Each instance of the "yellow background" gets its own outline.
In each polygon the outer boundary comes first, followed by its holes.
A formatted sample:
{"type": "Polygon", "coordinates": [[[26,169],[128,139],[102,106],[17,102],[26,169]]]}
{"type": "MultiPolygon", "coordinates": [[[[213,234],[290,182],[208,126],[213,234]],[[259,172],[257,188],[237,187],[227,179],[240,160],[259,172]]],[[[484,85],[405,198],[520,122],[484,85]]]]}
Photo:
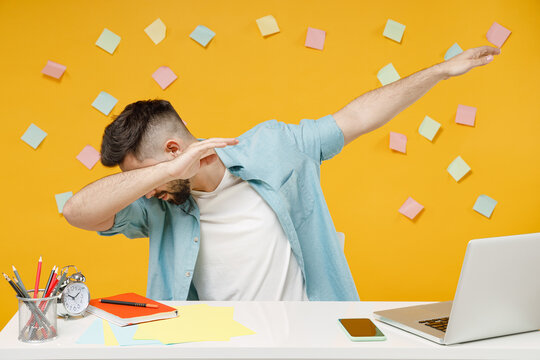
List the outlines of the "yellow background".
{"type": "MultiPolygon", "coordinates": [[[[380,86],[376,73],[391,61],[402,77],[442,61],[444,53],[456,41],[464,49],[489,44],[484,35],[495,20],[513,32],[492,64],[436,85],[428,94],[383,127],[353,142],[338,156],[322,165],[322,184],[337,230],[346,233],[346,254],[362,300],[447,300],[453,298],[467,241],[476,238],[540,231],[540,153],[538,104],[540,9],[539,1],[318,1],[0,1],[0,33],[2,37],[0,115],[3,127],[0,149],[2,156],[2,196],[0,270],[11,273],[11,265],[16,264],[28,288],[33,287],[37,258],[44,256],[42,285],[53,265],[76,264],[86,276],[93,298],[131,291],[146,293],[147,240],[129,240],[121,236],[106,238],[70,226],[57,211],[54,194],[78,190],[90,182],[118,171],[98,165],[90,171],[74,158],[87,143],[99,150],[104,127],[112,120],[90,106],[100,91],[108,92],[119,100],[111,115],[117,114],[130,102],[157,97],[169,99],[197,137],[237,136],[262,121],[274,119],[297,124],[302,118],[318,118],[335,112],[358,95],[380,86]],[[94,45],[104,27],[123,37],[113,56],[94,45]],[[303,47],[308,25],[328,32],[323,52],[303,47]],[[475,128],[453,123],[458,103],[478,107],[475,128]],[[472,168],[472,173],[457,184],[446,171],[447,166],[459,154],[472,168]],[[152,80],[151,73],[166,64],[180,77],[165,92],[152,80]],[[36,151],[19,139],[32,122],[49,134],[36,151]],[[426,114],[442,124],[442,130],[432,144],[416,132],[426,114]],[[490,220],[471,210],[478,195],[485,194],[499,201],[490,220]],[[156,46],[142,30],[159,16],[167,26],[167,37],[156,46]],[[401,45],[381,36],[388,17],[407,26],[401,45]],[[260,35],[255,20],[270,13],[277,19],[281,33],[265,38],[260,35]],[[206,49],[188,37],[192,30],[201,23],[217,33],[206,49]],[[397,212],[409,195],[426,207],[414,222],[397,212]],[[394,152],[388,148],[389,130],[408,135],[407,155],[394,152]],[[40,74],[48,59],[68,66],[60,82],[40,74]]],[[[0,287],[0,328],[18,309],[11,289],[4,282],[0,287]]]]}

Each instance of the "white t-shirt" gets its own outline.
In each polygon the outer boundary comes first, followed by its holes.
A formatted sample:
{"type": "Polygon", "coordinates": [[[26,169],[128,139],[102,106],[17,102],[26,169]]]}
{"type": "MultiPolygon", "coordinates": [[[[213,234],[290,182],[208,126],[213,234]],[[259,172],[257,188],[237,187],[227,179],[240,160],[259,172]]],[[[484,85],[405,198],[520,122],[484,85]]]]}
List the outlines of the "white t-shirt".
{"type": "Polygon", "coordinates": [[[289,242],[275,213],[258,193],[245,181],[233,175],[226,169],[222,181],[213,192],[192,191],[192,195],[199,207],[201,227],[200,247],[193,277],[193,281],[200,300],[289,301],[308,300],[303,277],[289,242]]]}

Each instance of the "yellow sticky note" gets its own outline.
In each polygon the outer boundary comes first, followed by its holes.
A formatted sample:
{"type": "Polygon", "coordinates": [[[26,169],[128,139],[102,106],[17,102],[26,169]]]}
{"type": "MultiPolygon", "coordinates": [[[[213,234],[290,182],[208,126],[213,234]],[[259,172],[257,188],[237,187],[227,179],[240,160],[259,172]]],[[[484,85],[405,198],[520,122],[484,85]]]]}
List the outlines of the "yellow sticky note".
{"type": "Polygon", "coordinates": [[[166,27],[165,25],[160,18],[159,18],[154,21],[154,22],[144,29],[145,32],[156,45],[158,44],[165,38],[166,34],[166,27]]]}
{"type": "Polygon", "coordinates": [[[119,346],[119,344],[108,322],[102,319],[103,323],[104,341],[106,346],[119,346]]]}
{"type": "Polygon", "coordinates": [[[277,23],[275,19],[272,15],[268,15],[263,17],[256,20],[257,24],[262,35],[263,36],[272,35],[270,34],[278,33],[280,30],[277,23]]]}
{"type": "Polygon", "coordinates": [[[233,336],[237,336],[255,334],[252,330],[247,328],[233,319],[234,307],[222,307],[210,306],[206,304],[198,304],[177,307],[179,316],[175,318],[153,322],[140,324],[133,338],[137,340],[158,340],[165,344],[202,341],[228,341],[233,336]]]}

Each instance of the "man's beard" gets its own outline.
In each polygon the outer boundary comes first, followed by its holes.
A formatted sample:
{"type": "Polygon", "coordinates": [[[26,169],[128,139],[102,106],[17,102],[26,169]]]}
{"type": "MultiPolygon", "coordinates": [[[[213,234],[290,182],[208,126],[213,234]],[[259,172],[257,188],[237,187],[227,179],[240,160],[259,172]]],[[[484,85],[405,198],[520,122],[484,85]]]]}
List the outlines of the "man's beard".
{"type": "Polygon", "coordinates": [[[167,191],[163,191],[155,195],[158,199],[162,194],[169,193],[171,198],[166,201],[176,205],[181,205],[190,198],[191,192],[190,184],[189,180],[179,179],[171,182],[170,185],[170,189],[167,191]]]}

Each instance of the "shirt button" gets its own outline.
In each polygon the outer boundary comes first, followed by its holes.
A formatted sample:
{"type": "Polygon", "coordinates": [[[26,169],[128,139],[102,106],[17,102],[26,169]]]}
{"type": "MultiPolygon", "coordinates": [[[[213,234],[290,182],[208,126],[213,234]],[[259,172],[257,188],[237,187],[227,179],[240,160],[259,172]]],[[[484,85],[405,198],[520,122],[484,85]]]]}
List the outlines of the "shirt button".
{"type": "Polygon", "coordinates": [[[195,237],[194,240],[195,244],[196,243],[199,241],[198,237],[195,237]]]}
{"type": "Polygon", "coordinates": [[[187,277],[190,277],[191,273],[189,271],[185,273],[186,278],[187,277]]]}

